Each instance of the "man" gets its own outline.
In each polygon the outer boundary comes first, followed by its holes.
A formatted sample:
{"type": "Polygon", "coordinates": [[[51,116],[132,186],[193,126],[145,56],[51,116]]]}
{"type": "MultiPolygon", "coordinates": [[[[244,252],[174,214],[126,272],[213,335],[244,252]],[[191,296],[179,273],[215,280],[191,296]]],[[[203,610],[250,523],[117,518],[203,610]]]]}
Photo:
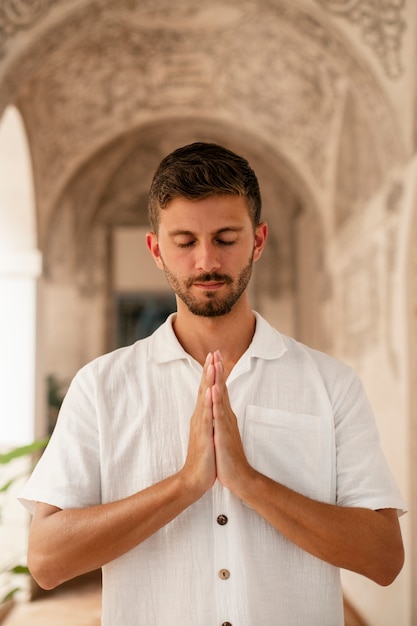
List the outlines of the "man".
{"type": "Polygon", "coordinates": [[[177,296],[177,311],[151,337],[97,359],[78,372],[66,397],[51,441],[21,497],[34,512],[28,556],[31,571],[42,587],[51,588],[79,574],[103,567],[103,625],[108,626],[162,625],[235,626],[342,626],[343,615],[339,568],[351,569],[385,586],[393,581],[403,565],[403,550],[397,512],[405,508],[381,452],[375,424],[359,381],[348,367],[281,334],[251,309],[247,290],[253,263],[262,255],[268,228],[260,217],[261,202],[257,180],[247,161],[218,145],[198,143],[178,149],[161,162],[150,189],[149,212],[153,230],[147,234],[147,247],[177,296]]]}

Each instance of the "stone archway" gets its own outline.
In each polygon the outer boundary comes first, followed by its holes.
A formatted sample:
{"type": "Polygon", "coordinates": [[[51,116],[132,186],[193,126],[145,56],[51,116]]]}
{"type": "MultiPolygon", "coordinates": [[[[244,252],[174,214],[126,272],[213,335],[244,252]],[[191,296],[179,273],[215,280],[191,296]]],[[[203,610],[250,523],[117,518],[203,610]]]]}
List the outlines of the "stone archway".
{"type": "MultiPolygon", "coordinates": [[[[277,173],[276,198],[285,190],[297,190],[288,199],[293,213],[300,216],[297,229],[300,246],[311,251],[311,261],[299,264],[300,276],[283,275],[282,266],[292,246],[281,237],[280,254],[269,258],[269,266],[280,271],[258,271],[258,288],[279,291],[284,283],[296,282],[321,293],[323,301],[331,298],[331,285],[325,274],[327,241],[340,229],[359,215],[364,204],[390,170],[401,161],[404,149],[391,103],[371,67],[332,17],[336,14],[349,21],[355,18],[347,6],[336,9],[333,2],[306,9],[284,0],[230,0],[207,7],[190,0],[180,0],[173,5],[169,0],[112,3],[108,0],[72,2],[61,0],[55,3],[22,3],[20,18],[11,10],[0,16],[7,26],[0,44],[6,52],[0,64],[0,78],[5,96],[17,102],[27,125],[36,177],[39,247],[48,246],[48,233],[56,218],[55,208],[61,203],[61,215],[76,217],[75,227],[77,256],[66,260],[84,284],[91,282],[91,264],[79,262],[79,257],[92,252],[87,238],[98,214],[88,208],[100,206],[110,215],[115,197],[104,175],[113,176],[134,132],[154,124],[168,131],[161,144],[161,153],[168,152],[175,129],[164,127],[164,120],[185,116],[192,126],[194,119],[212,119],[211,129],[219,125],[226,130],[216,136],[229,138],[232,145],[240,146],[239,131],[256,140],[252,144],[266,146],[275,165],[269,172],[277,173]],[[87,179],[105,152],[107,161],[102,180],[91,188],[87,179]],[[309,225],[303,211],[307,206],[321,215],[309,225]],[[322,239],[323,259],[314,259],[322,239]],[[74,198],[84,210],[73,211],[74,198]],[[296,181],[304,182],[299,190],[296,181]]],[[[286,316],[291,309],[298,311],[296,334],[303,340],[331,350],[331,342],[321,340],[318,316],[310,315],[308,296],[293,308],[289,299],[286,316]]],[[[384,33],[378,49],[385,73],[390,74],[388,42],[384,33]]],[[[391,15],[397,43],[401,44],[402,9],[398,8],[391,15]]],[[[283,313],[270,307],[271,315],[283,313]]]]}
{"type": "MultiPolygon", "coordinates": [[[[214,139],[248,155],[261,176],[268,222],[272,223],[272,247],[257,270],[253,297],[273,320],[295,320],[293,330],[301,340],[332,351],[333,334],[339,334],[337,276],[325,271],[341,253],[331,243],[346,238],[352,226],[359,231],[366,250],[366,211],[367,201],[407,158],[407,94],[400,103],[400,82],[416,61],[407,57],[416,12],[412,4],[399,2],[375,8],[366,0],[295,3],[288,0],[215,0],[209,4],[191,0],[121,0],[62,0],[15,3],[5,0],[0,8],[0,112],[9,101],[15,103],[22,113],[30,141],[36,182],[39,247],[45,252],[47,276],[60,290],[54,294],[46,288],[44,307],[48,337],[41,353],[48,354],[49,346],[58,345],[66,367],[72,371],[95,351],[102,351],[106,303],[111,296],[111,232],[117,223],[142,223],[133,206],[144,207],[147,185],[137,190],[128,170],[144,160],[139,151],[153,138],[156,159],[169,151],[179,141],[188,141],[183,130],[175,135],[175,120],[187,118],[191,138],[214,139]],[[324,337],[317,312],[325,313],[330,337],[324,337]],[[277,218],[282,206],[287,207],[284,225],[277,218]],[[59,316],[52,303],[60,300],[59,316]],[[159,134],[148,129],[159,127],[159,134]]],[[[144,167],[140,173],[144,182],[150,171],[144,167]]]]}
{"type": "MultiPolygon", "coordinates": [[[[45,249],[45,271],[50,284],[60,285],[59,298],[65,309],[62,313],[60,327],[67,336],[74,332],[74,324],[65,327],[64,320],[72,309],[97,299],[94,309],[99,316],[104,313],[106,319],[91,328],[90,337],[96,335],[95,344],[98,351],[111,350],[114,324],[112,317],[112,267],[114,252],[111,247],[111,234],[116,227],[142,227],[147,225],[146,205],[148,189],[153,172],[162,157],[176,147],[195,140],[212,141],[223,144],[248,158],[258,175],[263,196],[264,216],[270,227],[270,244],[264,257],[255,267],[252,297],[253,305],[284,331],[317,345],[322,341],[320,325],[307,325],[305,320],[318,319],[321,277],[325,270],[321,256],[323,233],[319,213],[307,185],[275,149],[243,130],[213,119],[175,117],[148,124],[108,146],[78,170],[57,202],[49,225],[45,249]],[[300,280],[302,267],[316,268],[312,281],[300,280]],[[308,261],[305,255],[307,234],[310,234],[308,261]],[[304,306],[302,319],[298,314],[301,300],[304,306]]],[[[83,353],[80,360],[96,355],[83,353]]],[[[82,340],[83,351],[88,342],[82,340]]],[[[72,342],[72,352],[77,342],[72,342]]],[[[50,327],[59,327],[51,322],[50,327]]]]}
{"type": "Polygon", "coordinates": [[[0,303],[0,341],[2,357],[0,365],[0,412],[3,417],[0,427],[0,441],[9,445],[26,444],[34,437],[33,425],[36,405],[34,383],[35,367],[37,278],[41,271],[41,258],[37,248],[35,208],[32,173],[26,135],[20,114],[14,107],[8,107],[0,121],[0,303]]]}

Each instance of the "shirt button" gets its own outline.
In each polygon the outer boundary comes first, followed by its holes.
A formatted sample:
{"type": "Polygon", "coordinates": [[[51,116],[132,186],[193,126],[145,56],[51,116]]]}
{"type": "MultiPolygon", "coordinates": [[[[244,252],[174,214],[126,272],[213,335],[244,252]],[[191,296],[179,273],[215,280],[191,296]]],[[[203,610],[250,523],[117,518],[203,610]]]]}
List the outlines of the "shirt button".
{"type": "Polygon", "coordinates": [[[220,514],[217,518],[217,522],[219,525],[223,525],[227,524],[228,520],[227,516],[223,514],[220,514]]]}
{"type": "Polygon", "coordinates": [[[219,572],[219,577],[224,580],[226,580],[230,577],[230,573],[229,570],[225,569],[221,569],[219,572]]]}

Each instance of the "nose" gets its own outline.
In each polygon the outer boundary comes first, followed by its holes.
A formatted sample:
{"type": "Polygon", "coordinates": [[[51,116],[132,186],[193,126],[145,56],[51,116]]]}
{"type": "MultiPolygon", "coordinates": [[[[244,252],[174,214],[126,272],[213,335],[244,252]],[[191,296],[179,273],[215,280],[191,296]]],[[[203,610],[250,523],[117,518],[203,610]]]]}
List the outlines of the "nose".
{"type": "Polygon", "coordinates": [[[211,243],[200,242],[196,250],[196,254],[195,265],[197,270],[202,271],[208,273],[218,270],[220,266],[219,252],[215,245],[211,243]]]}

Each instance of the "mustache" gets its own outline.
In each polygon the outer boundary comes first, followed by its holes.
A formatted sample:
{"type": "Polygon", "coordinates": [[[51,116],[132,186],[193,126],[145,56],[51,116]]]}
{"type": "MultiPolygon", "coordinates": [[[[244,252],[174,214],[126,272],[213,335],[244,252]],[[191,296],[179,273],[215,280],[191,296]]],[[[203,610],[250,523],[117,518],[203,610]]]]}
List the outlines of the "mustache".
{"type": "Polygon", "coordinates": [[[190,287],[195,283],[216,282],[222,282],[226,284],[231,284],[234,280],[229,276],[220,274],[216,272],[211,273],[207,273],[201,274],[187,281],[187,286],[190,287]]]}

